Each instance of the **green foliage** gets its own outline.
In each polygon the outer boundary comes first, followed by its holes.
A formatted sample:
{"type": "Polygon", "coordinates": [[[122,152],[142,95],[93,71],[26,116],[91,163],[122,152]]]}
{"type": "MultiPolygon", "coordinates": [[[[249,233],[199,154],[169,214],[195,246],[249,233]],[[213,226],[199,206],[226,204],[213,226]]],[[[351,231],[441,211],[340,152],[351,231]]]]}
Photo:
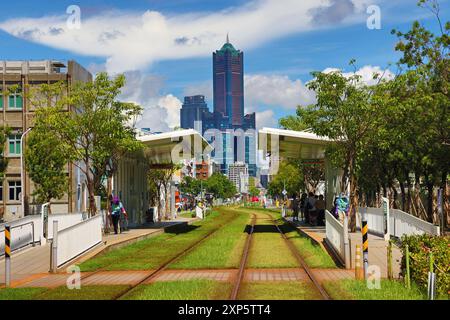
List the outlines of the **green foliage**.
{"type": "Polygon", "coordinates": [[[207,192],[212,193],[215,198],[220,198],[224,199],[233,197],[236,195],[237,191],[236,187],[227,177],[220,173],[215,173],[210,177],[209,177],[205,184],[207,185],[205,187],[207,192]]]}
{"type": "Polygon", "coordinates": [[[255,197],[260,195],[260,190],[257,188],[253,186],[252,186],[250,187],[249,188],[249,194],[251,197],[255,197]]]}
{"type": "Polygon", "coordinates": [[[278,171],[276,175],[274,175],[268,186],[268,193],[273,196],[282,196],[282,192],[285,187],[289,195],[300,192],[304,188],[304,184],[303,175],[301,171],[298,166],[292,163],[288,162],[281,162],[278,171]]]}
{"type": "Polygon", "coordinates": [[[450,237],[438,237],[424,234],[424,235],[403,236],[401,248],[403,254],[402,261],[402,271],[405,275],[406,265],[406,256],[405,252],[406,245],[408,245],[411,259],[410,260],[410,269],[411,279],[419,285],[419,287],[426,291],[428,278],[428,273],[430,270],[430,252],[433,252],[434,266],[434,271],[436,274],[436,290],[438,294],[443,296],[447,295],[450,289],[450,237]]]}
{"type": "Polygon", "coordinates": [[[60,199],[68,189],[68,179],[65,170],[67,167],[67,161],[65,155],[64,145],[59,142],[52,133],[47,131],[38,124],[29,135],[27,147],[25,151],[25,162],[27,171],[35,185],[35,190],[32,195],[37,197],[37,202],[42,203],[49,202],[53,199],[60,199]]]}
{"type": "Polygon", "coordinates": [[[66,160],[78,166],[86,177],[90,201],[90,212],[96,212],[94,197],[95,193],[99,188],[106,173],[107,165],[112,162],[114,171],[119,159],[127,153],[136,151],[141,148],[141,144],[135,138],[134,126],[130,125],[141,112],[141,107],[132,103],[125,103],[117,100],[125,81],[125,77],[120,75],[111,80],[107,73],[99,73],[93,82],[77,82],[70,89],[70,95],[66,84],[61,82],[54,84],[42,84],[37,91],[31,94],[30,101],[37,109],[35,116],[35,123],[44,131],[52,133],[62,146],[66,160]]]}
{"type": "Polygon", "coordinates": [[[0,183],[3,181],[8,164],[8,158],[6,158],[4,153],[8,136],[11,130],[8,126],[3,126],[1,127],[0,128],[0,183]]]}
{"type": "Polygon", "coordinates": [[[182,193],[186,193],[195,196],[199,195],[201,191],[201,181],[197,179],[193,178],[189,176],[185,176],[182,181],[179,187],[182,193]]]}

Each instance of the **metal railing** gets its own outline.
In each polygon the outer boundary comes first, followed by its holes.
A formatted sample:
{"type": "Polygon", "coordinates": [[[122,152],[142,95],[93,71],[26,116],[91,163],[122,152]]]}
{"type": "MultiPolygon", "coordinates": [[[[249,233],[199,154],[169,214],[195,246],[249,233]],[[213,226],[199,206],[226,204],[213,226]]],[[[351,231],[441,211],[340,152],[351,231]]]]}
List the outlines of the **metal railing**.
{"type": "Polygon", "coordinates": [[[332,248],[336,253],[342,261],[344,264],[346,260],[345,253],[345,245],[344,226],[327,210],[325,211],[326,229],[326,241],[332,248]]]}
{"type": "Polygon", "coordinates": [[[72,260],[98,244],[102,241],[102,215],[97,215],[93,217],[66,228],[62,230],[58,230],[58,225],[59,223],[56,219],[53,223],[54,235],[51,248],[51,270],[55,272],[57,268],[72,260]]]}
{"type": "MultiPolygon", "coordinates": [[[[32,221],[25,222],[17,225],[11,224],[11,252],[15,251],[25,247],[31,244],[34,246],[36,241],[35,236],[36,227],[35,229],[35,223],[32,219],[32,221]],[[30,225],[31,225],[31,230],[24,230],[24,227],[30,225]],[[16,230],[20,227],[20,231],[16,230]]],[[[0,231],[0,256],[3,256],[5,253],[5,233],[4,226],[7,224],[3,224],[0,227],[4,229],[0,231]]]]}
{"type": "MultiPolygon", "coordinates": [[[[389,216],[390,235],[399,238],[404,235],[422,234],[426,233],[427,234],[438,236],[440,235],[440,227],[412,215],[397,209],[390,209],[389,216]]],[[[382,208],[377,208],[370,207],[366,208],[369,231],[374,234],[383,236],[385,228],[384,223],[384,217],[382,208]]],[[[360,228],[360,219],[356,219],[358,228],[360,228]]],[[[363,208],[358,207],[358,214],[361,215],[361,209],[363,208]]]]}

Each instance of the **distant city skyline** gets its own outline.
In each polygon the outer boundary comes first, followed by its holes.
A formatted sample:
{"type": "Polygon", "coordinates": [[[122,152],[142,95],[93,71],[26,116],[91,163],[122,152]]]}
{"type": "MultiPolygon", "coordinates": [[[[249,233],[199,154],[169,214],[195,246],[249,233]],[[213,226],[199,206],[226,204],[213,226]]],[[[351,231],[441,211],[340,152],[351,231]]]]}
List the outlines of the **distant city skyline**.
{"type": "MultiPolygon", "coordinates": [[[[256,112],[257,126],[277,126],[278,118],[295,113],[296,105],[314,103],[314,94],[305,88],[305,83],[311,79],[310,72],[338,68],[348,72],[353,70],[347,63],[355,58],[360,74],[369,81],[373,71],[389,69],[393,75],[397,68],[388,64],[397,62],[399,55],[394,49],[397,38],[389,33],[391,29],[409,30],[413,20],[418,19],[434,32],[438,30],[429,12],[416,6],[416,1],[361,0],[299,1],[257,0],[251,1],[235,0],[223,2],[203,0],[173,1],[143,0],[130,1],[112,0],[76,1],[81,10],[81,30],[66,30],[67,10],[74,2],[69,0],[53,1],[38,1],[25,0],[20,2],[4,2],[0,14],[0,40],[2,44],[0,59],[9,60],[49,59],[64,60],[74,59],[91,71],[126,72],[128,83],[122,95],[123,100],[140,103],[146,109],[140,125],[156,131],[166,131],[178,125],[183,96],[203,93],[209,106],[213,106],[211,52],[221,44],[229,32],[231,42],[246,53],[246,75],[244,79],[245,113],[256,112]],[[368,5],[379,5],[381,12],[381,30],[369,30],[366,25],[368,5]]],[[[442,20],[449,20],[450,0],[440,0],[442,20]]]]}

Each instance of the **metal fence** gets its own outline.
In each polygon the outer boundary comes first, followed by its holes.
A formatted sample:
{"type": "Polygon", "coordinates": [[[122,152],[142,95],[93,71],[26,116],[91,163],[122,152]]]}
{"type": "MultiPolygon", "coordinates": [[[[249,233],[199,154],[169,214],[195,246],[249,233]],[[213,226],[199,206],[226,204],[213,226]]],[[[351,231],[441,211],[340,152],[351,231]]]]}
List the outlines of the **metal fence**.
{"type": "Polygon", "coordinates": [[[332,248],[342,260],[342,262],[345,262],[345,251],[344,232],[344,228],[342,224],[326,209],[325,215],[326,225],[326,236],[325,240],[332,248]]]}
{"type": "MultiPolygon", "coordinates": [[[[389,209],[389,225],[390,235],[400,238],[403,235],[424,234],[424,233],[437,236],[440,236],[440,227],[412,215],[397,209],[389,209]]],[[[372,234],[383,235],[384,233],[384,217],[382,208],[367,207],[367,218],[369,230],[372,234]]],[[[360,219],[357,219],[357,227],[360,228],[360,219]]],[[[358,207],[358,213],[361,217],[361,207],[358,207]]]]}
{"type": "Polygon", "coordinates": [[[59,227],[59,220],[58,223],[58,228],[57,233],[52,244],[52,269],[56,270],[55,266],[59,267],[85,252],[98,244],[102,241],[102,215],[97,215],[93,217],[66,228],[61,230],[59,227]]]}

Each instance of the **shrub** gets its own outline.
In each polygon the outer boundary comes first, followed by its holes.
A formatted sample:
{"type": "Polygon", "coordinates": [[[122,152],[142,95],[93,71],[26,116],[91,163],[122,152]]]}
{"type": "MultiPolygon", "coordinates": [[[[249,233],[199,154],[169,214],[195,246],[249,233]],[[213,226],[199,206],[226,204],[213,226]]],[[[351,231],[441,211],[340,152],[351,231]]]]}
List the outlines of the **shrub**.
{"type": "Polygon", "coordinates": [[[410,270],[411,280],[417,283],[419,287],[425,290],[427,289],[428,277],[428,273],[430,270],[430,253],[433,252],[434,264],[434,271],[436,274],[436,291],[439,295],[446,296],[450,289],[450,237],[438,237],[424,234],[424,235],[403,236],[401,248],[403,254],[402,261],[402,275],[406,276],[406,259],[405,248],[408,243],[411,260],[410,258],[410,270]]]}

